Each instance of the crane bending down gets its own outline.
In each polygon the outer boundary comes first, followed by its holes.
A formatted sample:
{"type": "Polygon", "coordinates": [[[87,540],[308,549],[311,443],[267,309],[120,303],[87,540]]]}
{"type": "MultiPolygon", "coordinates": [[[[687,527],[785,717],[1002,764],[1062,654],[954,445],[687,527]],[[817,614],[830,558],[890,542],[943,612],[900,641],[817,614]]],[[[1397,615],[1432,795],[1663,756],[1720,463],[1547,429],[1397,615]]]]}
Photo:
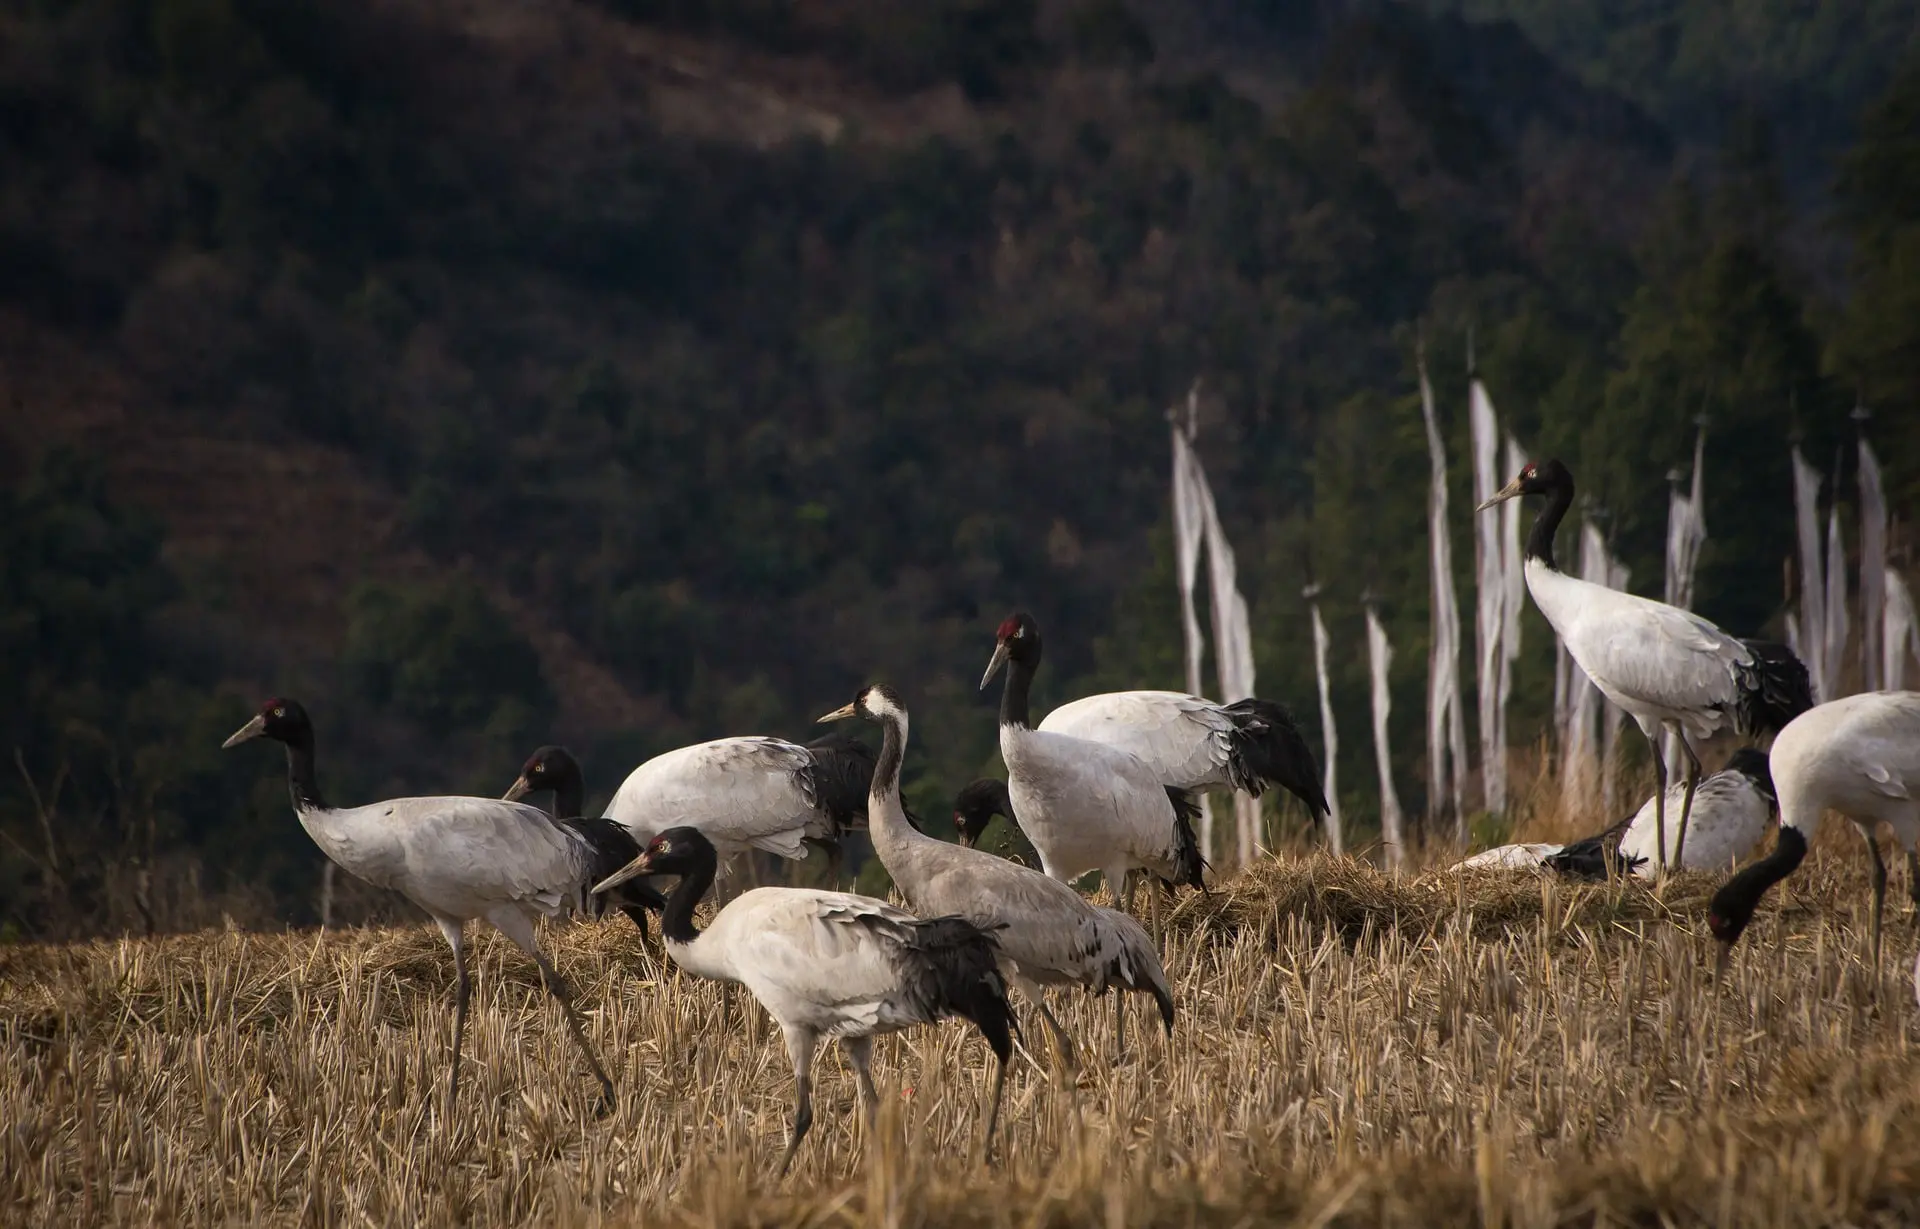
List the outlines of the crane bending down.
{"type": "MultiPolygon", "coordinates": [[[[1699,781],[1689,824],[1693,836],[1683,852],[1669,841],[1668,863],[1681,869],[1724,870],[1745,857],[1765,835],[1776,801],[1766,753],[1755,748],[1740,748],[1723,769],[1699,781]]],[[[1645,879],[1656,876],[1656,800],[1650,797],[1637,812],[1602,833],[1567,844],[1527,844],[1499,846],[1463,860],[1452,869],[1547,869],[1576,878],[1599,879],[1608,875],[1609,852],[1616,854],[1620,868],[1645,879]]],[[[1680,804],[1683,785],[1670,786],[1664,802],[1670,807],[1680,804]]]]}
{"type": "MultiPolygon", "coordinates": [[[[550,745],[539,748],[526,761],[521,773],[502,799],[511,802],[545,789],[553,792],[553,816],[566,827],[583,822],[610,824],[606,819],[584,819],[584,778],[578,762],[564,746],[550,745]]],[[[619,907],[640,931],[643,941],[647,932],[646,912],[664,909],[665,899],[643,880],[631,882],[604,895],[588,894],[585,912],[598,920],[608,905],[619,907]]],[[[620,862],[603,870],[604,876],[638,856],[640,845],[629,832],[620,862]]]]}
{"type": "MultiPolygon", "coordinates": [[[[980,685],[984,689],[1004,665],[1008,674],[1000,708],[1000,745],[1008,773],[1008,793],[1047,875],[1067,883],[1092,870],[1102,870],[1116,904],[1124,908],[1131,903],[1127,876],[1138,867],[1167,880],[1203,888],[1204,860],[1186,808],[1177,805],[1152,767],[1131,753],[1100,741],[1032,728],[1029,713],[1029,689],[1042,657],[1041,633],[1032,616],[1021,610],[1008,617],[997,629],[995,650],[980,685]]],[[[1150,896],[1157,916],[1159,898],[1150,896]]]]}
{"type": "Polygon", "coordinates": [[[795,888],[758,888],[729,901],[702,932],[693,925],[694,908],[711,888],[717,868],[716,849],[701,830],[679,826],[655,836],[636,861],[596,886],[595,892],[617,887],[635,875],[676,874],[682,877],[668,900],[661,922],[667,949],[677,964],[697,976],[743,984],[781,1025],[798,1087],[793,1125],[779,1171],[784,1175],[811,1124],[811,1069],[821,1038],[835,1038],[852,1064],[869,1125],[878,1103],[871,1068],[871,1038],[957,1015],[976,1025],[999,1060],[982,1145],[982,1160],[989,1155],[1015,1029],[992,933],[958,916],[922,920],[878,900],[854,894],[795,888]]]}
{"type": "Polygon", "coordinates": [[[1094,694],[1055,708],[1039,723],[1038,730],[1099,742],[1127,752],[1145,763],[1164,786],[1185,790],[1219,787],[1242,790],[1257,798],[1274,785],[1300,798],[1316,821],[1328,813],[1320,767],[1289,712],[1276,702],[1251,697],[1225,705],[1181,692],[1134,690],[1094,694]]]}
{"type": "Polygon", "coordinates": [[[1114,987],[1153,995],[1166,1031],[1171,1034],[1176,1009],[1155,943],[1137,921],[1118,910],[1095,907],[1066,884],[987,853],[947,843],[921,833],[909,823],[901,803],[900,775],[909,728],[908,711],[890,687],[875,685],[863,689],[853,702],[820,719],[827,722],[859,717],[882,726],[883,739],[867,807],[874,850],[898,888],[917,913],[958,915],[994,933],[1009,980],[1039,1010],[1063,1059],[1074,1062],[1072,1042],[1045,1002],[1042,985],[1077,984],[1098,995],[1114,987]]]}
{"type": "Polygon", "coordinates": [[[561,1003],[572,1037],[599,1081],[606,1104],[611,1105],[614,1087],[586,1039],[570,988],[538,948],[533,923],[535,916],[585,911],[588,886],[630,858],[637,846],[620,826],[599,819],[560,825],[538,809],[508,801],[456,796],[402,798],[351,808],[332,807],[324,801],[315,776],[314,731],[305,709],[293,700],[273,699],[222,745],[226,749],[263,736],[286,745],[292,806],[300,823],[324,854],[339,866],[374,885],[399,892],[434,918],[453,952],[456,969],[455,1035],[445,1105],[450,1117],[457,1098],[461,1053],[471,988],[463,941],[464,921],[484,917],[536,962],[547,990],[561,1003]]]}
{"type": "Polygon", "coordinates": [[[1814,704],[1806,666],[1784,646],[1764,641],[1739,639],[1692,612],[1566,575],[1555,566],[1553,538],[1575,495],[1572,475],[1558,459],[1527,464],[1510,483],[1475,509],[1482,512],[1513,498],[1540,494],[1548,500],[1531,528],[1525,550],[1524,577],[1535,602],[1575,661],[1607,699],[1632,717],[1652,746],[1656,777],[1655,846],[1658,870],[1666,870],[1666,767],[1657,742],[1662,728],[1674,732],[1688,762],[1674,861],[1681,861],[1701,765],[1688,736],[1704,739],[1727,725],[1746,738],[1778,730],[1814,704]]]}
{"type": "Polygon", "coordinates": [[[1887,875],[1875,830],[1885,822],[1905,852],[1912,898],[1920,906],[1920,738],[1920,691],[1863,693],[1811,708],[1783,728],[1772,747],[1772,771],[1780,802],[1780,823],[1775,847],[1769,855],[1737,872],[1717,891],[1710,904],[1708,927],[1722,946],[1716,968],[1723,970],[1766,891],[1799,867],[1827,809],[1835,810],[1853,821],[1865,839],[1872,864],[1871,948],[1876,977],[1879,969],[1881,930],[1887,875]]]}

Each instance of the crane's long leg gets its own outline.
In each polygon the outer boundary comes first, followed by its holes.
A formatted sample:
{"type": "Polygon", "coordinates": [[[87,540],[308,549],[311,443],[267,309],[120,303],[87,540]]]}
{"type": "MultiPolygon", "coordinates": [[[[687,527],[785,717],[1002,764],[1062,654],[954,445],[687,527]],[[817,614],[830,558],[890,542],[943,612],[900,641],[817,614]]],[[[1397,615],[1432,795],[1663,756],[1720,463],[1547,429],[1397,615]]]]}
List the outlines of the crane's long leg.
{"type": "Polygon", "coordinates": [[[610,1110],[615,1101],[613,1084],[598,1059],[586,1037],[584,1027],[573,1002],[572,992],[565,981],[539,950],[531,922],[516,908],[495,909],[487,915],[489,920],[535,961],[541,973],[545,987],[562,1006],[570,1033],[600,1084],[605,1107],[610,1110]]]}
{"type": "Polygon", "coordinates": [[[1660,728],[1657,724],[1650,730],[1642,727],[1651,748],[1656,779],[1655,804],[1656,826],[1656,873],[1663,879],[1668,868],[1666,839],[1665,802],[1668,781],[1663,751],[1659,744],[1658,732],[1660,728]]]}
{"type": "Polygon", "coordinates": [[[1862,824],[1861,831],[1866,841],[1872,864],[1871,884],[1873,893],[1871,916],[1871,947],[1875,990],[1879,985],[1882,920],[1887,877],[1887,872],[1874,827],[1862,824]]]}
{"type": "MultiPolygon", "coordinates": [[[[1108,868],[1104,873],[1113,895],[1116,909],[1131,916],[1138,916],[1136,909],[1140,878],[1146,874],[1143,870],[1138,876],[1123,865],[1108,868]]],[[[1122,1059],[1126,1051],[1124,1031],[1125,1019],[1125,995],[1116,993],[1114,997],[1113,1013],[1115,1062],[1122,1059]]]]}
{"type": "Polygon", "coordinates": [[[1684,851],[1691,809],[1701,773],[1701,767],[1696,754],[1690,745],[1683,727],[1676,724],[1673,731],[1688,763],[1684,795],[1673,859],[1674,869],[1684,869],[1684,851]]]}
{"type": "Polygon", "coordinates": [[[1022,996],[1035,1006],[1042,1016],[1056,1047],[1056,1054],[1068,1071],[1074,1071],[1078,1066],[1073,1044],[1064,1028],[1050,1010],[1039,986],[1021,973],[1009,972],[1008,979],[1020,992],[1022,996]]]}
{"type": "Polygon", "coordinates": [[[847,1037],[840,1040],[839,1045],[853,1066],[858,1094],[861,1101],[866,1128],[870,1133],[875,1126],[879,1099],[871,1071],[872,1041],[871,1037],[847,1037]]]}
{"type": "Polygon", "coordinates": [[[796,1079],[796,1105],[789,1141],[778,1170],[779,1176],[784,1177],[800,1144],[810,1128],[813,1117],[811,1102],[812,1067],[818,1038],[809,1030],[795,1025],[783,1028],[796,1079]]]}
{"type": "Polygon", "coordinates": [[[994,1134],[1001,1105],[1007,1070],[1008,1060],[997,1060],[995,1079],[991,1095],[988,1115],[982,1144],[981,1163],[985,1165],[991,1161],[994,1134]]]}
{"type": "Polygon", "coordinates": [[[455,920],[435,918],[452,950],[456,971],[454,1040],[445,1107],[446,1115],[450,1122],[456,1102],[463,1041],[470,999],[471,982],[465,959],[462,922],[455,920]]]}

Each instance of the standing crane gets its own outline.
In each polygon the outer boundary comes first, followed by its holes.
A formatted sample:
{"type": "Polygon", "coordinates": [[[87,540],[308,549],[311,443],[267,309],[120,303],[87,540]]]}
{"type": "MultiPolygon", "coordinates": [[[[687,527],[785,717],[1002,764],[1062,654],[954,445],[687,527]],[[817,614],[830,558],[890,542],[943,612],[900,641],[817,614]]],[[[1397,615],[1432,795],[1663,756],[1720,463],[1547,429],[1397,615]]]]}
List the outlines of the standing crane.
{"type": "Polygon", "coordinates": [[[1684,855],[1688,820],[1700,774],[1700,763],[1688,736],[1705,739],[1729,724],[1743,738],[1776,731],[1814,705],[1806,666],[1784,646],[1770,642],[1738,639],[1693,612],[1566,575],[1554,563],[1553,542],[1558,526],[1572,504],[1575,490],[1571,472],[1558,459],[1526,464],[1510,483],[1475,508],[1479,512],[1521,496],[1542,495],[1547,503],[1533,523],[1524,552],[1524,577],[1533,599],[1575,661],[1608,700],[1634,718],[1652,748],[1656,778],[1655,845],[1658,869],[1666,870],[1666,767],[1658,741],[1662,728],[1673,731],[1688,763],[1674,862],[1684,855]]]}
{"type": "Polygon", "coordinates": [[[1189,816],[1151,766],[1128,751],[1095,740],[1033,728],[1029,714],[1029,690],[1043,654],[1040,631],[1032,616],[1021,610],[1006,618],[997,630],[995,650],[980,685],[983,690],[1004,665],[1008,673],[1000,708],[1000,746],[1008,771],[1008,794],[1047,875],[1067,883],[1092,870],[1102,870],[1116,905],[1129,906],[1128,874],[1138,867],[1165,879],[1203,889],[1204,861],[1189,816]]]}
{"type": "Polygon", "coordinates": [[[1722,947],[1716,968],[1723,970],[1766,891],[1799,867],[1827,809],[1851,818],[1865,839],[1872,866],[1871,950],[1877,978],[1887,873],[1875,830],[1884,822],[1906,853],[1911,898],[1920,906],[1920,717],[1920,691],[1862,693],[1814,707],[1786,725],[1772,747],[1771,767],[1780,802],[1780,826],[1772,853],[1737,872],[1716,892],[1709,906],[1709,928],[1722,947]]]}
{"type": "Polygon", "coordinates": [[[851,1061],[870,1129],[878,1101],[871,1071],[872,1038],[956,1015],[977,1026],[998,1060],[982,1147],[982,1160],[989,1156],[1011,1050],[1014,1023],[992,933],[958,916],[921,919],[868,896],[798,888],[758,888],[731,900],[702,932],[694,926],[694,909],[713,885],[718,863],[716,848],[702,830],[682,825],[656,835],[633,863],[595,886],[594,892],[615,889],[636,875],[679,874],[661,919],[667,950],[677,964],[696,976],[744,985],[781,1026],[795,1074],[797,1092],[793,1124],[779,1171],[784,1176],[812,1121],[812,1064],[822,1038],[833,1038],[851,1061]]]}
{"type": "Polygon", "coordinates": [[[342,868],[376,886],[397,891],[432,916],[452,950],[456,969],[455,1033],[445,1106],[450,1118],[457,1098],[461,1053],[471,989],[463,940],[464,922],[484,917],[536,962],[547,990],[562,1006],[572,1037],[598,1080],[606,1104],[613,1103],[613,1086],[587,1040],[569,986],[539,950],[532,919],[584,908],[588,887],[635,848],[630,836],[614,824],[596,820],[563,827],[538,809],[508,801],[456,796],[402,798],[350,808],[332,807],[322,798],[315,773],[315,738],[304,707],[291,699],[273,699],[222,744],[227,749],[264,736],[286,746],[291,797],[297,820],[325,855],[342,868]]]}
{"type": "Polygon", "coordinates": [[[1176,1009],[1155,943],[1137,921],[1118,910],[1095,907],[1065,883],[979,850],[954,845],[923,834],[910,824],[901,801],[900,776],[909,727],[909,714],[897,695],[883,684],[864,687],[853,702],[821,718],[824,723],[858,717],[882,726],[883,738],[867,808],[874,851],[913,909],[923,914],[955,914],[994,932],[1009,981],[1038,1009],[1063,1060],[1074,1063],[1072,1042],[1046,1004],[1041,985],[1077,984],[1098,995],[1114,987],[1153,995],[1169,1036],[1176,1009]]]}

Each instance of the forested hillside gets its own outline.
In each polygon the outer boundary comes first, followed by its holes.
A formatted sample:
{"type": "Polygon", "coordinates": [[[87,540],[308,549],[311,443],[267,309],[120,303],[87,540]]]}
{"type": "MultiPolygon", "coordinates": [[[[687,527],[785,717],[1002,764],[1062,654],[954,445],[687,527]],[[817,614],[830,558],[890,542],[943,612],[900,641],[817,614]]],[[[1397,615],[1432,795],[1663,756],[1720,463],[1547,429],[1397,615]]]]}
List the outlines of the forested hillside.
{"type": "MultiPolygon", "coordinates": [[[[339,799],[505,787],[532,746],[557,739],[581,751],[599,800],[643,754],[722,732],[798,734],[869,678],[893,680],[914,709],[909,798],[928,815],[997,759],[991,701],[974,690],[1000,616],[1024,605],[1048,632],[1040,707],[1100,684],[1181,685],[1168,515],[1166,407],[1202,380],[1200,444],[1253,611],[1261,693],[1292,703],[1318,745],[1301,586],[1324,582],[1350,824],[1373,822],[1360,598],[1376,597],[1396,646],[1394,732],[1403,798],[1419,807],[1427,627],[1424,446],[1412,360],[1424,334],[1453,454],[1455,557],[1470,595],[1464,365],[1469,336],[1497,406],[1529,448],[1570,462],[1643,591],[1658,590],[1669,469],[1690,459],[1694,416],[1707,416],[1707,544],[1696,607],[1737,632],[1778,631],[1791,538],[1787,440],[1829,471],[1863,399],[1906,526],[1920,481],[1920,62],[1883,36],[1818,138],[1748,112],[1740,124],[1695,124],[1725,82],[1673,56],[1657,93],[1595,64],[1621,64],[1503,8],[949,0],[878,4],[765,0],[77,0],[0,13],[0,660],[0,922],[15,934],[313,916],[319,856],[288,815],[277,763],[217,748],[264,694],[300,695],[319,723],[321,772],[339,799]],[[1832,167],[1809,205],[1782,174],[1812,158],[1832,167]]],[[[1515,744],[1538,737],[1551,701],[1550,638],[1530,611],[1514,709],[1515,744]]],[[[1774,67],[1795,89],[1829,89],[1816,56],[1774,67]]]]}

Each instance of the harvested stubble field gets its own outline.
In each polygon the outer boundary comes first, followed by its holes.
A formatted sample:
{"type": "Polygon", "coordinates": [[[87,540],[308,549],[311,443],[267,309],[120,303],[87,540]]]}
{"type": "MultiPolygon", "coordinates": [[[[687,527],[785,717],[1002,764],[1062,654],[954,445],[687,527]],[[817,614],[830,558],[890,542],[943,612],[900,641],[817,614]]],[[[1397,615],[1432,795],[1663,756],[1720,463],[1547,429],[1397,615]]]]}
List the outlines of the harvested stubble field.
{"type": "Polygon", "coordinates": [[[619,1085],[619,1106],[605,1119],[529,962],[489,931],[477,942],[475,1009],[458,1120],[440,1120],[452,966],[432,928],[265,935],[236,933],[0,950],[0,1223],[927,1225],[1920,1224],[1920,1074],[1912,984],[1913,924],[1893,907],[1882,979],[1862,966],[1866,865],[1849,825],[1831,825],[1809,863],[1763,909],[1725,987],[1714,987],[1703,908],[1717,877],[1683,876],[1661,898],[1637,883],[1578,888],[1527,877],[1430,873],[1397,882],[1361,864],[1307,857],[1266,865],[1179,909],[1166,942],[1183,1014],[1170,1047],[1130,1008],[1130,1054],[1115,1058],[1108,1001],[1072,996],[1067,1019],[1086,1049],[1077,1087],[1022,1059],[1011,1078],[996,1170],[971,1164],[991,1066],[983,1044],[958,1023],[877,1046],[885,1104],[874,1140],[857,1127],[851,1075],[829,1051],[818,1070],[817,1122],[787,1184],[772,1180],[793,1087],[780,1039],[748,998],[665,971],[623,922],[545,931],[619,1085]]]}

